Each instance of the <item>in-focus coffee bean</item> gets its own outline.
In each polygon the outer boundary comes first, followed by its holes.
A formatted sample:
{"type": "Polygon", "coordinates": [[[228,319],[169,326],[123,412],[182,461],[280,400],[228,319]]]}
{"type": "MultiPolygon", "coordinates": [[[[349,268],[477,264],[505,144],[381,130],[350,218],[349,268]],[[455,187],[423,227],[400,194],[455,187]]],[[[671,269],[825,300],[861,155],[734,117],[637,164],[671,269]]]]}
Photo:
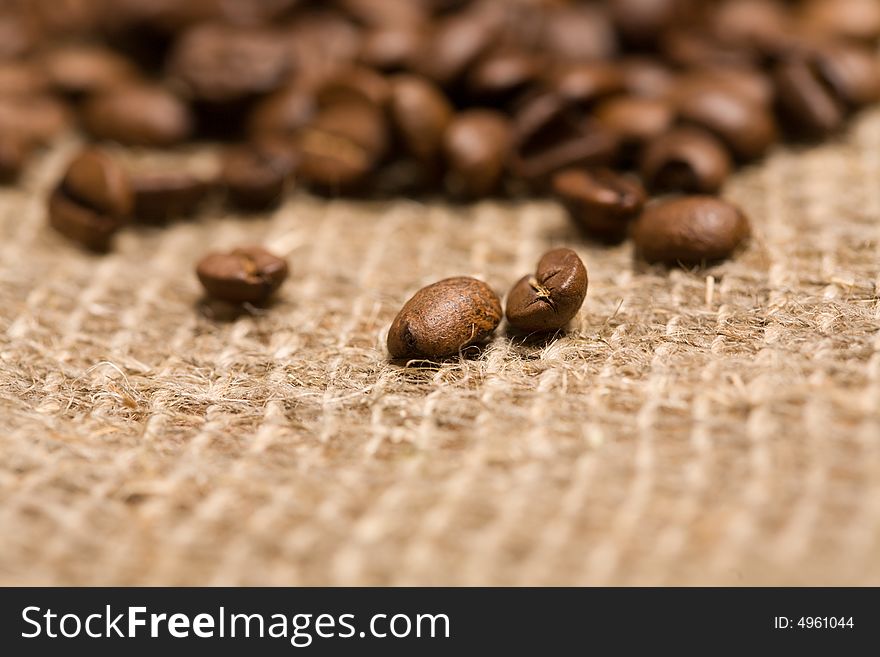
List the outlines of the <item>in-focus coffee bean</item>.
{"type": "Polygon", "coordinates": [[[555,331],[564,328],[577,313],[585,300],[588,286],[588,273],[583,263],[575,252],[566,248],[558,248],[545,253],[538,263],[535,273],[525,276],[517,282],[509,292],[506,303],[506,316],[509,324],[518,331],[529,333],[555,331]]]}
{"type": "Polygon", "coordinates": [[[745,214],[736,206],[719,198],[708,196],[687,196],[658,201],[647,206],[634,224],[632,235],[635,244],[637,256],[650,263],[663,263],[669,265],[701,265],[728,258],[750,235],[750,226],[745,214]]]}
{"type": "Polygon", "coordinates": [[[217,252],[206,255],[198,264],[196,270],[197,275],[208,295],[212,298],[233,303],[263,303],[276,292],[288,276],[289,271],[287,261],[258,246],[249,246],[234,249],[228,252],[217,252]]]}
{"type": "Polygon", "coordinates": [[[566,208],[573,222],[589,236],[595,239],[610,243],[621,242],[627,235],[630,222],[638,216],[647,198],[644,188],[635,178],[606,169],[570,169],[562,171],[555,175],[552,182],[553,192],[566,208]]]}
{"type": "Polygon", "coordinates": [[[468,277],[456,277],[442,280],[419,290],[402,308],[391,325],[387,338],[387,347],[392,359],[439,359],[456,355],[468,346],[479,344],[489,337],[501,321],[502,315],[501,302],[493,290],[484,282],[468,277]]]}
{"type": "Polygon", "coordinates": [[[640,171],[646,186],[654,192],[668,192],[673,191],[709,194],[718,192],[732,171],[732,162],[730,156],[723,143],[706,130],[693,127],[679,127],[656,139],[646,147],[641,162],[640,171]]]}

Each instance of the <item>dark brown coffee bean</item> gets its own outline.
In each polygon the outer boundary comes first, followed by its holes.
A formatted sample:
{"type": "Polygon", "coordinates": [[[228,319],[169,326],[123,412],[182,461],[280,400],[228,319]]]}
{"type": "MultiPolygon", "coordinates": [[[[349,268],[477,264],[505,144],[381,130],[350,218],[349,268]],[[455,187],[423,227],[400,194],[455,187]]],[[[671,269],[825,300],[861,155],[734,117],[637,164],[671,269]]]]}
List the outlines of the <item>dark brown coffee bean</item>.
{"type": "Polygon", "coordinates": [[[561,60],[572,61],[592,61],[608,59],[617,52],[617,39],[608,13],[601,7],[585,4],[564,6],[551,6],[543,8],[540,24],[541,30],[538,49],[561,60]]]}
{"type": "Polygon", "coordinates": [[[290,70],[289,53],[283,41],[277,33],[262,29],[207,24],[198,26],[186,32],[177,42],[169,60],[169,73],[186,85],[195,98],[213,103],[223,103],[271,91],[279,87],[290,70]]]}
{"type": "Polygon", "coordinates": [[[49,89],[50,83],[48,77],[42,69],[33,62],[25,61],[0,61],[0,97],[26,97],[46,93],[49,89]]]}
{"type": "Polygon", "coordinates": [[[502,317],[502,308],[499,298],[486,283],[469,277],[457,277],[445,279],[421,289],[404,305],[392,323],[387,338],[388,351],[393,359],[439,359],[455,355],[466,347],[485,341],[497,327],[502,317]]]}
{"type": "Polygon", "coordinates": [[[688,196],[667,200],[662,200],[647,206],[634,225],[632,234],[638,256],[650,263],[697,265],[728,258],[748,238],[750,231],[748,220],[739,208],[718,198],[709,196],[688,196]]]}
{"type": "Polygon", "coordinates": [[[15,133],[0,134],[0,183],[9,183],[15,181],[26,164],[27,159],[31,152],[31,144],[21,136],[15,133]]]}
{"type": "Polygon", "coordinates": [[[267,142],[250,144],[232,149],[225,154],[220,178],[227,191],[228,197],[233,204],[246,210],[261,210],[275,206],[281,201],[294,165],[292,151],[285,149],[283,145],[277,142],[267,142]]]}
{"type": "Polygon", "coordinates": [[[717,192],[731,173],[732,163],[730,156],[724,145],[710,133],[700,128],[683,127],[671,131],[653,141],[647,146],[642,158],[640,171],[646,186],[654,192],[665,192],[674,191],[709,194],[717,192]]]}
{"type": "Polygon", "coordinates": [[[646,56],[624,58],[618,65],[625,92],[631,95],[645,98],[670,99],[676,82],[676,76],[664,63],[646,56]]]}
{"type": "Polygon", "coordinates": [[[553,192],[566,208],[571,218],[578,227],[591,237],[609,243],[618,243],[626,237],[630,223],[641,211],[647,198],[645,190],[637,180],[607,169],[568,169],[555,174],[552,183],[553,192]]]}
{"type": "Polygon", "coordinates": [[[565,67],[552,78],[551,85],[552,89],[566,104],[588,106],[605,97],[622,92],[624,88],[624,80],[619,68],[605,63],[584,63],[565,67]]]}
{"type": "Polygon", "coordinates": [[[113,51],[102,47],[89,45],[71,45],[54,49],[45,54],[43,60],[44,70],[52,85],[60,92],[72,96],[83,96],[114,88],[118,85],[130,83],[138,77],[137,71],[130,62],[113,51]]]}
{"type": "Polygon", "coordinates": [[[122,225],[122,221],[117,217],[98,212],[72,199],[59,187],[50,195],[48,203],[48,216],[50,225],[62,235],[92,250],[102,252],[108,249],[113,236],[122,225]]]}
{"type": "Polygon", "coordinates": [[[843,104],[822,80],[810,63],[805,58],[796,58],[781,62],[774,68],[774,81],[776,89],[778,106],[784,120],[783,123],[788,131],[797,135],[812,138],[822,137],[838,130],[842,127],[846,116],[846,110],[843,104]]]}
{"type": "Polygon", "coordinates": [[[673,26],[685,24],[695,20],[696,3],[686,0],[610,0],[608,4],[615,25],[624,40],[628,43],[640,46],[653,45],[673,26]]]}
{"type": "Polygon", "coordinates": [[[124,218],[130,215],[133,205],[133,196],[129,175],[110,153],[97,147],[92,147],[83,150],[72,159],[61,182],[61,187],[66,195],[76,202],[99,213],[118,218],[124,218]]]}
{"type": "Polygon", "coordinates": [[[274,255],[262,247],[253,246],[237,248],[229,252],[207,254],[198,264],[196,271],[198,277],[209,296],[216,299],[233,303],[263,303],[282,285],[289,273],[287,262],[283,259],[274,255]]]}
{"type": "Polygon", "coordinates": [[[392,124],[406,152],[423,162],[433,162],[441,150],[443,137],[453,117],[453,108],[441,90],[425,78],[411,75],[397,75],[391,81],[391,96],[389,109],[392,124]]]}
{"type": "Polygon", "coordinates": [[[736,68],[730,68],[714,66],[693,71],[678,77],[678,86],[685,88],[708,88],[723,87],[735,94],[757,105],[765,107],[771,106],[774,100],[774,90],[772,81],[766,73],[758,69],[740,67],[736,68]]]}
{"type": "Polygon", "coordinates": [[[41,95],[33,96],[0,98],[0,133],[14,134],[28,144],[44,144],[49,142],[70,126],[72,120],[71,113],[65,103],[52,96],[41,95]]]}
{"type": "Polygon", "coordinates": [[[738,159],[749,161],[762,156],[777,139],[777,129],[774,117],[769,108],[755,102],[724,84],[704,84],[692,83],[682,85],[677,92],[677,104],[679,115],[684,121],[703,127],[719,136],[738,159]]]}
{"type": "Polygon", "coordinates": [[[880,36],[880,4],[873,0],[807,0],[803,5],[800,18],[805,28],[810,32],[818,35],[869,42],[875,42],[880,36]]]}
{"type": "Polygon", "coordinates": [[[448,170],[447,184],[451,192],[457,196],[477,198],[489,195],[497,190],[503,173],[510,141],[510,125],[505,115],[491,110],[474,109],[460,113],[453,119],[444,136],[444,152],[448,170]]]}
{"type": "Polygon", "coordinates": [[[154,224],[166,223],[170,219],[192,215],[206,196],[210,186],[202,179],[194,175],[182,172],[159,172],[137,173],[131,175],[131,182],[134,195],[134,205],[133,216],[137,221],[154,224]]]}
{"type": "Polygon", "coordinates": [[[371,104],[379,108],[383,108],[387,105],[391,92],[391,86],[386,78],[375,71],[362,67],[349,67],[328,79],[317,91],[317,101],[320,106],[324,107],[336,104],[345,104],[359,102],[371,104]]]}
{"type": "Polygon", "coordinates": [[[190,135],[193,121],[187,106],[171,93],[158,86],[130,85],[95,95],[83,107],[81,116],[84,127],[94,138],[112,140],[126,145],[163,147],[180,143],[190,135]]]}
{"type": "Polygon", "coordinates": [[[543,72],[545,64],[542,58],[528,52],[510,51],[490,54],[475,65],[468,75],[466,83],[468,95],[482,103],[491,103],[495,105],[505,104],[520,95],[530,86],[536,83],[543,72]]]}
{"type": "Polygon", "coordinates": [[[662,99],[633,96],[618,96],[602,102],[595,110],[595,117],[603,125],[618,135],[621,142],[621,148],[629,154],[637,153],[645,143],[652,141],[669,130],[675,118],[675,112],[672,104],[662,99]]]}
{"type": "Polygon", "coordinates": [[[671,30],[662,37],[660,47],[662,58],[674,67],[685,69],[706,66],[722,68],[727,67],[751,67],[759,65],[762,60],[761,53],[743,44],[726,42],[707,32],[705,27],[701,26],[690,30],[684,29],[671,30]]]}
{"type": "Polygon", "coordinates": [[[284,135],[291,135],[305,127],[314,116],[316,109],[316,103],[314,95],[310,90],[295,85],[278,90],[255,104],[248,119],[248,134],[256,138],[263,136],[284,135]]]}
{"type": "Polygon", "coordinates": [[[300,158],[297,172],[304,180],[321,189],[333,192],[341,191],[359,187],[377,167],[387,151],[388,145],[387,127],[384,116],[377,108],[361,103],[342,105],[334,105],[321,110],[311,123],[296,138],[300,158]]]}
{"type": "Polygon", "coordinates": [[[555,94],[547,93],[531,99],[514,117],[513,148],[510,166],[513,173],[520,178],[540,187],[556,172],[565,168],[580,166],[603,166],[611,163],[618,154],[619,139],[614,133],[597,122],[571,107],[555,94]]]}
{"type": "Polygon", "coordinates": [[[880,61],[875,52],[860,46],[848,44],[827,44],[818,48],[812,53],[813,65],[815,71],[838,98],[851,108],[858,108],[880,100],[880,61]]]}
{"type": "Polygon", "coordinates": [[[792,31],[794,26],[790,10],[786,4],[777,0],[723,0],[711,8],[711,16],[708,25],[704,27],[708,35],[725,43],[749,47],[761,53],[771,52],[780,46],[792,31]]]}
{"type": "Polygon", "coordinates": [[[437,22],[423,49],[415,68],[418,72],[444,87],[456,83],[477,60],[491,49],[498,36],[498,25],[494,11],[491,15],[484,12],[463,12],[437,22]]]}
{"type": "Polygon", "coordinates": [[[387,73],[394,73],[412,69],[418,57],[426,38],[423,30],[399,26],[397,27],[386,27],[374,30],[365,35],[360,49],[359,60],[368,67],[387,73]]]}
{"type": "Polygon", "coordinates": [[[517,282],[509,292],[506,303],[506,316],[509,323],[516,330],[528,333],[555,331],[565,327],[580,309],[586,297],[588,286],[588,275],[584,264],[575,252],[566,248],[558,248],[545,253],[538,263],[535,274],[525,276],[517,282]]]}

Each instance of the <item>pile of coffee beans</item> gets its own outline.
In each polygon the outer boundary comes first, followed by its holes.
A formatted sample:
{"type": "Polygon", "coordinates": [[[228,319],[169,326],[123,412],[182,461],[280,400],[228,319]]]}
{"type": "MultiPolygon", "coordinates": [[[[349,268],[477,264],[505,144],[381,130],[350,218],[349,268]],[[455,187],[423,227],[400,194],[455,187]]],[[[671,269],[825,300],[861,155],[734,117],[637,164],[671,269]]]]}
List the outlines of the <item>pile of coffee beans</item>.
{"type": "MultiPolygon", "coordinates": [[[[185,171],[123,171],[104,147],[77,156],[48,200],[50,225],[90,249],[111,249],[113,233],[132,220],[157,224],[196,213],[205,197],[222,194],[229,204],[253,213],[273,208],[293,186],[332,196],[435,196],[458,200],[542,195],[558,198],[586,237],[611,244],[633,238],[637,255],[650,262],[696,265],[731,256],[750,233],[742,212],[714,198],[732,171],[763,156],[778,140],[823,138],[841,130],[853,112],[880,99],[880,3],[875,0],[192,0],[9,0],[0,9],[0,178],[13,182],[32,152],[75,123],[93,141],[140,149],[171,149],[195,140],[221,140],[229,145],[220,171],[210,179],[185,171]]],[[[540,282],[558,263],[553,259],[517,288],[516,299],[535,307],[510,313],[511,323],[535,327],[559,322],[569,293],[540,282]]],[[[495,305],[479,305],[479,333],[491,324],[495,305]]]]}

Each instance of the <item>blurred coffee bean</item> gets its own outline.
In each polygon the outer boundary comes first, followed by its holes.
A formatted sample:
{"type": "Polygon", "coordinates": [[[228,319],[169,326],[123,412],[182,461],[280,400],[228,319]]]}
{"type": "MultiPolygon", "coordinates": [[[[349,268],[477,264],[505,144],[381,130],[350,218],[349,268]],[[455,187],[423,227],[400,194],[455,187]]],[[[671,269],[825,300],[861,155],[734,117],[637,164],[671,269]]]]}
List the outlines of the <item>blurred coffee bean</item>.
{"type": "Polygon", "coordinates": [[[42,66],[52,86],[60,92],[73,97],[80,97],[115,88],[119,85],[137,80],[138,72],[129,61],[113,51],[96,45],[69,45],[54,48],[43,55],[42,66]]]}
{"type": "Polygon", "coordinates": [[[7,184],[15,181],[21,172],[31,151],[33,145],[16,133],[0,133],[0,184],[7,184]]]}
{"type": "Polygon", "coordinates": [[[231,149],[225,154],[220,177],[221,184],[225,187],[229,200],[237,207],[248,210],[264,210],[275,206],[281,201],[294,166],[293,153],[278,142],[265,142],[248,144],[231,149]]]}
{"type": "Polygon", "coordinates": [[[162,147],[176,144],[185,140],[191,134],[193,121],[188,106],[162,87],[141,84],[123,86],[95,95],[85,103],[81,111],[82,125],[89,134],[98,139],[113,140],[125,145],[162,147]]]}
{"type": "Polygon", "coordinates": [[[880,100],[880,59],[874,51],[856,45],[844,44],[826,44],[815,49],[810,55],[816,72],[839,99],[852,108],[857,108],[880,100]]]}
{"type": "Polygon", "coordinates": [[[402,74],[391,78],[391,94],[389,112],[392,125],[405,151],[423,162],[433,162],[439,155],[444,135],[453,117],[453,108],[441,90],[427,79],[418,76],[402,74]]]}
{"type": "Polygon", "coordinates": [[[387,73],[399,72],[413,68],[414,64],[425,41],[425,30],[406,27],[384,27],[369,32],[365,35],[361,44],[359,55],[359,61],[371,68],[387,73]]]}
{"type": "Polygon", "coordinates": [[[370,69],[362,67],[348,67],[331,77],[318,88],[316,97],[318,105],[323,107],[335,104],[344,104],[361,102],[371,104],[378,108],[384,108],[388,102],[391,94],[391,86],[388,80],[382,75],[370,69]]]}
{"type": "Polygon", "coordinates": [[[362,31],[343,15],[332,12],[305,9],[296,13],[296,19],[284,26],[279,28],[289,61],[295,66],[295,83],[304,87],[314,88],[341,69],[354,63],[361,50],[362,31]]]}
{"type": "Polygon", "coordinates": [[[362,103],[333,105],[321,110],[310,123],[296,136],[299,159],[297,172],[307,182],[320,189],[334,193],[359,188],[377,167],[387,152],[388,146],[388,130],[384,116],[379,109],[362,103]]]}
{"type": "Polygon", "coordinates": [[[630,223],[641,211],[647,198],[645,190],[636,179],[604,168],[594,169],[567,169],[555,174],[552,183],[552,191],[566,208],[571,219],[581,230],[594,239],[609,243],[618,243],[626,237],[630,223]]]}
{"type": "Polygon", "coordinates": [[[262,303],[268,300],[280,287],[289,275],[289,269],[286,261],[261,247],[253,246],[236,248],[229,252],[216,252],[210,253],[200,260],[196,269],[197,276],[210,297],[231,303],[262,303]]]}
{"type": "Polygon", "coordinates": [[[61,182],[49,199],[49,217],[50,225],[67,237],[95,250],[103,250],[107,248],[113,235],[122,225],[131,212],[133,205],[133,195],[128,174],[111,154],[99,148],[93,147],[79,152],[71,161],[61,182]]]}
{"type": "Polygon", "coordinates": [[[655,139],[669,130],[675,119],[674,106],[666,100],[634,96],[617,96],[604,101],[597,106],[594,115],[599,122],[618,136],[620,140],[622,155],[628,159],[638,154],[644,144],[655,139]]]}
{"type": "Polygon", "coordinates": [[[281,85],[291,69],[288,52],[279,34],[266,29],[240,28],[229,26],[205,24],[193,28],[181,36],[170,55],[168,71],[173,78],[183,83],[195,99],[215,103],[223,103],[273,91],[281,85]]]}
{"type": "Polygon", "coordinates": [[[778,107],[783,120],[782,123],[790,134],[808,138],[819,138],[839,130],[843,125],[846,115],[846,109],[843,104],[827,86],[810,62],[804,58],[794,58],[777,64],[773,73],[778,107]]]}
{"type": "Polygon", "coordinates": [[[769,107],[754,102],[747,96],[722,83],[694,81],[680,86],[676,93],[676,103],[679,116],[682,120],[705,128],[719,136],[738,159],[748,161],[762,156],[777,138],[777,129],[774,117],[769,107]]]}
{"type": "Polygon", "coordinates": [[[670,266],[707,264],[730,257],[737,248],[749,237],[750,231],[748,219],[738,207],[723,200],[710,196],[686,196],[656,202],[647,206],[634,224],[632,234],[638,257],[650,263],[662,263],[670,266]]]}
{"type": "Polygon", "coordinates": [[[456,115],[445,132],[443,144],[445,159],[448,168],[447,181],[448,189],[454,196],[476,198],[485,197],[497,191],[503,174],[510,141],[510,126],[507,117],[499,112],[483,109],[472,109],[456,115]]]}
{"type": "Polygon", "coordinates": [[[131,183],[134,196],[133,218],[140,222],[154,224],[163,224],[171,219],[185,217],[194,214],[200,204],[206,198],[209,188],[208,183],[196,176],[183,171],[159,171],[155,172],[141,172],[131,174],[131,183]]]}
{"type": "Polygon", "coordinates": [[[641,57],[630,57],[619,62],[617,66],[623,83],[624,91],[629,94],[640,97],[665,99],[670,97],[675,84],[675,75],[663,62],[643,56],[641,57]]]}
{"type": "Polygon", "coordinates": [[[248,134],[255,137],[266,135],[292,135],[307,125],[314,115],[316,110],[316,100],[312,91],[295,85],[281,89],[258,101],[253,107],[248,118],[248,134]]]}
{"type": "Polygon", "coordinates": [[[755,104],[765,107],[771,107],[774,99],[774,90],[772,81],[767,73],[761,69],[737,67],[728,68],[715,66],[708,66],[680,75],[677,81],[678,86],[686,88],[690,87],[705,88],[723,87],[755,104]]]}
{"type": "Polygon", "coordinates": [[[49,79],[41,67],[31,62],[12,60],[14,61],[0,61],[0,97],[18,97],[42,94],[48,91],[50,86],[49,79]]]}
{"type": "Polygon", "coordinates": [[[567,66],[553,76],[550,85],[553,91],[566,103],[588,106],[605,97],[624,91],[624,82],[620,69],[612,65],[604,63],[587,63],[567,66]]]}
{"type": "Polygon", "coordinates": [[[336,2],[345,13],[359,24],[370,27],[397,26],[414,27],[426,23],[429,17],[427,8],[420,3],[412,0],[336,0],[336,2]]]}
{"type": "Polygon", "coordinates": [[[545,7],[542,11],[540,40],[538,44],[538,50],[552,57],[571,62],[603,60],[611,58],[617,52],[617,40],[610,16],[603,6],[595,4],[572,4],[545,7]]]}
{"type": "Polygon", "coordinates": [[[688,0],[609,0],[608,4],[613,22],[622,39],[629,44],[641,47],[655,45],[674,26],[680,26],[697,21],[698,1],[688,0]]]}
{"type": "Polygon", "coordinates": [[[793,19],[789,5],[778,0],[723,0],[711,6],[709,24],[702,28],[711,37],[728,44],[733,44],[752,49],[757,53],[767,54],[779,48],[793,30],[793,19]]]}
{"type": "Polygon", "coordinates": [[[805,29],[812,33],[824,36],[856,40],[870,43],[880,39],[880,4],[875,0],[806,0],[800,9],[800,20],[805,29]]]}
{"type": "Polygon", "coordinates": [[[681,127],[657,138],[646,147],[641,162],[640,172],[646,186],[654,192],[668,192],[673,191],[710,194],[718,191],[732,171],[732,161],[724,145],[710,133],[700,128],[681,127]]]}
{"type": "Polygon", "coordinates": [[[475,13],[463,12],[439,21],[434,27],[418,59],[416,66],[417,71],[442,86],[450,86],[457,82],[474,63],[493,46],[498,36],[498,25],[494,17],[475,13]]]}
{"type": "Polygon", "coordinates": [[[513,132],[513,148],[510,165],[513,173],[518,177],[534,185],[541,186],[554,173],[567,167],[607,165],[614,160],[618,152],[619,140],[613,132],[581,112],[573,109],[556,94],[547,93],[532,98],[515,114],[513,132]]]}
{"type": "Polygon", "coordinates": [[[527,52],[510,51],[490,54],[475,65],[468,75],[466,84],[468,96],[481,103],[502,106],[512,101],[537,81],[543,72],[545,62],[543,58],[527,52]]]}
{"type": "Polygon", "coordinates": [[[36,144],[43,144],[47,143],[69,127],[72,120],[70,111],[65,103],[48,94],[16,97],[0,97],[0,133],[15,134],[27,143],[36,144]]]}
{"type": "Polygon", "coordinates": [[[667,32],[661,39],[660,47],[663,58],[673,66],[684,69],[704,66],[723,67],[750,67],[759,65],[763,55],[755,49],[743,44],[726,42],[709,33],[703,28],[696,28],[692,30],[677,29],[667,32]]]}

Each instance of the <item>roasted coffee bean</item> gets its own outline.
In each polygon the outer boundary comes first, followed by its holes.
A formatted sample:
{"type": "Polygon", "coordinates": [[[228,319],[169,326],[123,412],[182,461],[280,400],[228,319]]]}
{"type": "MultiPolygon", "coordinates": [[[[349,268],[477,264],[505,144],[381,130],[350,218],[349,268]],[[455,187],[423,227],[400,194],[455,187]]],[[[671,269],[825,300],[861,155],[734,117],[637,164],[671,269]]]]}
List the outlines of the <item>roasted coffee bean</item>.
{"type": "Polygon", "coordinates": [[[69,239],[95,251],[102,252],[108,249],[113,236],[122,225],[120,218],[98,212],[73,200],[59,187],[50,195],[48,203],[48,216],[50,225],[61,234],[69,239]]]}
{"type": "Polygon", "coordinates": [[[843,104],[822,80],[808,61],[803,58],[794,58],[778,63],[774,70],[774,79],[779,110],[783,117],[785,126],[789,132],[809,138],[818,138],[839,130],[843,125],[846,115],[846,109],[843,104]]]}
{"type": "Polygon", "coordinates": [[[72,159],[61,182],[62,191],[74,201],[83,205],[97,212],[118,218],[123,218],[130,215],[133,205],[133,196],[129,175],[110,153],[97,147],[92,147],[83,150],[72,159]]]}
{"type": "Polygon", "coordinates": [[[814,50],[810,56],[816,73],[832,91],[838,99],[842,100],[847,106],[854,109],[880,100],[880,61],[875,52],[862,47],[848,44],[827,44],[814,50]]]}
{"type": "Polygon", "coordinates": [[[279,87],[290,70],[289,52],[279,34],[260,28],[242,28],[225,25],[204,24],[187,31],[177,42],[169,60],[169,74],[186,85],[196,99],[214,103],[224,103],[271,91],[279,87]]]}
{"type": "Polygon", "coordinates": [[[552,89],[567,105],[575,105],[588,106],[605,97],[622,92],[624,88],[624,81],[620,68],[604,63],[585,63],[563,67],[561,71],[554,75],[551,84],[552,89]]]}
{"type": "Polygon", "coordinates": [[[663,263],[669,265],[699,265],[727,258],[747,239],[750,233],[749,222],[741,210],[730,203],[712,196],[687,196],[666,200],[661,200],[647,206],[634,225],[632,234],[638,256],[650,263],[663,263]]]}
{"type": "Polygon", "coordinates": [[[874,0],[807,0],[803,5],[800,17],[803,25],[809,32],[830,37],[851,39],[871,43],[880,38],[880,4],[874,0]]]}
{"type": "Polygon", "coordinates": [[[362,67],[350,67],[329,78],[317,91],[317,101],[320,106],[324,107],[336,104],[346,104],[359,102],[371,104],[382,109],[387,105],[391,94],[391,86],[386,78],[380,74],[370,69],[362,67]]]}
{"type": "Polygon", "coordinates": [[[509,122],[503,114],[490,110],[473,109],[460,113],[453,119],[444,136],[444,153],[448,169],[447,184],[450,191],[456,196],[477,198],[489,195],[497,191],[503,173],[510,141],[510,129],[509,122]]]}
{"type": "Polygon", "coordinates": [[[299,175],[307,182],[323,190],[335,192],[359,188],[377,167],[387,151],[388,145],[387,127],[384,116],[378,109],[361,103],[334,105],[321,110],[308,127],[298,134],[297,143],[300,158],[297,170],[299,175]]]}
{"type": "Polygon", "coordinates": [[[471,12],[461,12],[438,22],[423,48],[415,67],[418,72],[443,86],[449,86],[457,82],[478,59],[492,48],[498,36],[498,23],[494,14],[471,12]]]}
{"type": "Polygon", "coordinates": [[[520,95],[530,86],[536,83],[543,72],[544,59],[530,52],[517,51],[491,53],[475,65],[468,75],[466,84],[468,96],[482,103],[490,103],[496,106],[506,104],[520,95]]]}
{"type": "Polygon", "coordinates": [[[627,160],[635,157],[645,143],[651,142],[669,130],[675,119],[675,113],[672,104],[662,99],[633,96],[618,96],[602,102],[595,110],[596,119],[619,137],[622,156],[627,160]]]}
{"type": "Polygon", "coordinates": [[[630,57],[622,60],[617,64],[625,92],[631,95],[645,98],[670,99],[676,82],[676,75],[664,63],[647,57],[630,57]]]}
{"type": "Polygon", "coordinates": [[[695,18],[696,3],[688,0],[609,0],[609,5],[612,18],[617,29],[626,42],[639,46],[655,45],[673,26],[693,22],[695,18]]]}
{"type": "Polygon", "coordinates": [[[111,50],[91,45],[71,45],[54,49],[45,54],[43,61],[44,70],[54,88],[67,95],[79,97],[114,88],[118,85],[130,83],[138,77],[137,71],[128,60],[111,50]]]}
{"type": "Polygon", "coordinates": [[[655,192],[665,192],[674,191],[709,194],[717,192],[730,174],[732,169],[732,161],[724,145],[710,133],[700,128],[683,127],[671,131],[655,140],[648,145],[642,157],[640,170],[642,178],[648,188],[655,192]]]}
{"type": "Polygon", "coordinates": [[[0,97],[24,97],[47,93],[50,85],[48,77],[42,69],[32,62],[22,61],[0,61],[0,97]]]}
{"type": "Polygon", "coordinates": [[[182,101],[161,87],[142,85],[129,85],[98,94],[85,103],[81,114],[83,126],[94,138],[112,140],[126,145],[163,147],[180,143],[190,135],[193,121],[188,108],[182,101]]]}
{"type": "Polygon", "coordinates": [[[277,142],[252,143],[226,152],[220,178],[227,191],[228,197],[232,203],[238,207],[249,210],[260,210],[269,208],[278,204],[282,198],[294,165],[293,152],[277,142]]]}
{"type": "Polygon", "coordinates": [[[747,67],[759,66],[764,56],[754,49],[742,44],[726,42],[709,33],[703,27],[695,29],[676,29],[667,33],[661,38],[660,49],[662,58],[676,68],[687,69],[707,66],[720,68],[747,67]]]}
{"type": "Polygon", "coordinates": [[[24,167],[27,159],[31,151],[31,145],[19,135],[15,133],[7,133],[5,134],[0,134],[0,183],[9,183],[15,181],[24,167]]]}
{"type": "Polygon", "coordinates": [[[573,222],[589,236],[608,243],[618,243],[626,237],[630,223],[641,211],[647,198],[645,190],[638,181],[628,176],[605,169],[568,169],[555,174],[552,183],[553,192],[566,208],[573,222]]]}
{"type": "Polygon", "coordinates": [[[410,0],[337,0],[341,7],[350,17],[360,24],[368,26],[385,26],[389,25],[415,27],[428,21],[428,13],[423,3],[410,0]]]}
{"type": "Polygon", "coordinates": [[[772,105],[774,98],[774,91],[772,80],[763,70],[743,67],[729,68],[714,66],[708,66],[680,76],[678,80],[678,86],[686,88],[707,88],[724,87],[731,93],[735,94],[757,105],[768,107],[772,105]]]}
{"type": "Polygon", "coordinates": [[[229,252],[207,254],[198,264],[196,271],[198,277],[209,296],[216,299],[233,303],[263,303],[278,290],[289,274],[287,261],[258,246],[237,248],[229,252]]]}
{"type": "Polygon", "coordinates": [[[502,317],[501,302],[493,290],[484,282],[468,277],[456,277],[442,280],[419,290],[402,308],[392,323],[387,338],[387,347],[392,359],[439,359],[455,355],[467,347],[485,341],[497,327],[502,317]]]}
{"type": "Polygon", "coordinates": [[[762,156],[777,138],[777,129],[774,117],[770,108],[754,102],[747,96],[743,95],[724,83],[693,83],[681,85],[676,95],[677,107],[681,119],[685,121],[705,128],[719,136],[738,159],[748,161],[762,156]]]}
{"type": "Polygon", "coordinates": [[[555,5],[543,8],[539,25],[541,29],[537,49],[564,61],[588,61],[607,60],[617,52],[617,39],[609,16],[603,7],[586,4],[570,4],[562,6],[555,5]]]}
{"type": "Polygon", "coordinates": [[[793,19],[788,6],[777,0],[723,0],[712,7],[709,24],[703,27],[707,34],[724,42],[752,48],[761,53],[772,52],[788,39],[793,27],[793,19]]]}
{"type": "Polygon", "coordinates": [[[158,172],[136,173],[131,175],[131,183],[134,195],[134,204],[133,217],[138,221],[146,223],[159,224],[165,223],[170,219],[192,215],[207,195],[210,185],[204,180],[194,175],[182,171],[180,172],[158,172]]]}
{"type": "Polygon", "coordinates": [[[294,85],[279,90],[260,100],[253,108],[248,118],[248,134],[256,138],[263,136],[286,135],[292,135],[305,127],[314,116],[316,109],[316,101],[314,95],[311,91],[299,86],[294,85]]]}
{"type": "Polygon", "coordinates": [[[0,98],[0,133],[15,135],[27,144],[44,144],[49,142],[71,125],[71,114],[65,103],[49,95],[0,98]]]}
{"type": "Polygon", "coordinates": [[[534,274],[525,276],[514,285],[507,296],[506,307],[506,316],[509,324],[518,331],[529,333],[555,331],[564,328],[579,311],[586,297],[588,286],[588,273],[583,263],[575,252],[565,247],[546,252],[539,261],[534,274]]]}
{"type": "Polygon", "coordinates": [[[530,100],[514,117],[513,148],[510,165],[513,174],[539,188],[554,174],[561,169],[578,166],[603,166],[611,163],[618,154],[619,139],[613,132],[596,121],[573,109],[558,96],[548,92],[530,100]]]}
{"type": "Polygon", "coordinates": [[[424,30],[397,26],[377,29],[366,34],[361,45],[359,56],[359,61],[371,68],[387,73],[393,73],[412,69],[425,42],[424,30]]]}
{"type": "Polygon", "coordinates": [[[392,124],[405,151],[423,162],[433,162],[438,155],[442,146],[443,137],[453,117],[453,108],[440,89],[426,79],[410,75],[398,75],[391,80],[390,116],[392,124]]]}

